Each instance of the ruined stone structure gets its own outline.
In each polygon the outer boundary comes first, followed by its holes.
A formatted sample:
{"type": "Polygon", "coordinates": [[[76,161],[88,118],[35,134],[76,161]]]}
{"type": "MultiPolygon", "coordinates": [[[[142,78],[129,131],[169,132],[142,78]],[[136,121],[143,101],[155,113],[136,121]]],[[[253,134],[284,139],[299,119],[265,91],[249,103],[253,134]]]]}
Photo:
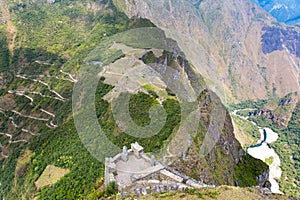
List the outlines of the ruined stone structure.
{"type": "Polygon", "coordinates": [[[144,148],[137,143],[131,144],[131,148],[123,147],[123,152],[119,154],[112,158],[106,158],[105,163],[105,183],[106,187],[110,182],[115,182],[121,192],[129,188],[140,194],[147,193],[146,191],[153,190],[156,192],[164,190],[179,190],[184,189],[190,187],[200,188],[201,187],[208,187],[209,185],[197,181],[174,170],[169,167],[162,164],[155,160],[154,156],[150,157],[144,153],[144,148]]]}

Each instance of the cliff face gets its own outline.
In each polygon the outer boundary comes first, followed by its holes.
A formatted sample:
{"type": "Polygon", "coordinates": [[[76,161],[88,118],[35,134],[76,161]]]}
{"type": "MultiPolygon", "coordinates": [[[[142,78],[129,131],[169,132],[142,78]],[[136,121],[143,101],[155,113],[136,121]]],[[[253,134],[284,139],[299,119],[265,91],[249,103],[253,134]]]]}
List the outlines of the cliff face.
{"type": "Polygon", "coordinates": [[[254,100],[276,96],[283,96],[291,92],[299,91],[299,64],[300,60],[297,51],[299,44],[299,31],[296,27],[287,29],[284,25],[274,25],[275,19],[270,16],[262,9],[257,5],[249,0],[243,1],[242,0],[236,1],[231,0],[221,1],[215,1],[207,0],[201,1],[196,4],[191,1],[180,1],[154,0],[148,1],[134,0],[114,0],[115,4],[130,17],[135,16],[149,19],[156,25],[164,30],[168,36],[177,41],[180,47],[186,55],[187,59],[193,64],[197,72],[199,72],[214,85],[219,96],[224,100],[234,102],[250,99],[254,100]]]}
{"type": "Polygon", "coordinates": [[[194,179],[203,181],[204,183],[217,185],[232,185],[244,187],[249,186],[264,185],[267,179],[257,180],[264,172],[267,172],[267,166],[259,160],[253,158],[245,153],[237,139],[235,138],[231,118],[228,112],[226,111],[225,119],[221,133],[219,138],[212,150],[207,155],[203,156],[201,154],[201,147],[205,141],[204,138],[208,133],[203,130],[209,130],[209,126],[210,116],[213,116],[213,112],[211,108],[216,104],[220,103],[221,100],[211,91],[205,91],[200,95],[198,99],[201,110],[201,118],[200,120],[203,127],[199,129],[195,137],[193,138],[193,142],[181,159],[176,160],[171,166],[177,170],[192,177],[194,179]]]}
{"type": "MultiPolygon", "coordinates": [[[[240,144],[235,137],[231,118],[227,110],[222,104],[221,99],[212,90],[204,89],[197,98],[197,104],[200,116],[198,130],[194,133],[189,133],[189,128],[182,130],[179,128],[173,134],[168,146],[162,159],[163,162],[169,164],[173,168],[197,180],[203,181],[204,183],[218,185],[230,185],[247,186],[258,185],[257,177],[267,170],[267,166],[262,162],[253,158],[245,153],[240,144]],[[215,143],[211,145],[211,151],[203,155],[203,146],[208,142],[207,135],[215,139],[215,143]],[[219,128],[214,128],[211,124],[219,124],[219,128]],[[173,155],[180,155],[175,159],[170,159],[173,155]],[[168,160],[174,160],[170,164],[168,160]],[[218,112],[215,113],[216,108],[218,108],[218,112]],[[223,116],[225,120],[220,120],[223,116]],[[180,146],[185,146],[185,148],[180,148],[180,146]],[[177,152],[181,150],[179,154],[177,152]]],[[[193,70],[191,65],[185,60],[173,53],[166,56],[166,60],[156,57],[151,57],[149,53],[142,57],[143,62],[147,63],[152,60],[154,63],[149,65],[159,70],[161,63],[164,63],[174,67],[174,62],[178,64],[176,69],[180,72],[186,74],[193,88],[196,89],[197,85],[197,79],[198,75],[193,70]],[[180,70],[181,67],[185,70],[180,70]]],[[[182,124],[186,122],[184,115],[182,115],[182,124]]],[[[174,49],[178,49],[174,43],[174,49]]],[[[189,123],[191,127],[194,123],[189,123]]],[[[260,182],[264,184],[265,180],[260,182]]],[[[177,81],[175,79],[171,81],[177,81]]]]}
{"type": "MultiPolygon", "coordinates": [[[[124,56],[105,67],[102,74],[105,84],[111,85],[115,88],[103,97],[111,105],[98,119],[109,119],[115,103],[113,99],[118,98],[118,93],[129,91],[135,97],[143,98],[143,107],[139,106],[139,101],[134,101],[135,109],[140,108],[146,111],[142,116],[132,111],[131,116],[137,123],[147,115],[149,107],[144,104],[147,100],[146,94],[162,105],[166,111],[167,115],[165,126],[152,139],[126,136],[120,124],[113,124],[114,130],[105,130],[108,137],[119,147],[126,146],[136,141],[145,147],[145,152],[152,152],[156,159],[197,180],[203,181],[208,184],[249,186],[258,185],[257,177],[267,170],[267,166],[262,162],[247,155],[235,137],[230,116],[217,94],[208,88],[208,86],[185,58],[176,42],[166,38],[162,31],[154,32],[155,29],[142,29],[137,36],[133,29],[124,37],[120,35],[115,36],[113,40],[115,42],[109,49],[123,50],[124,56]],[[164,50],[159,47],[151,48],[156,40],[165,43],[168,50],[164,50]],[[152,31],[155,38],[146,36],[152,31]],[[115,80],[125,78],[126,82],[115,80]],[[179,116],[180,120],[171,120],[179,116]],[[176,105],[180,105],[179,111],[176,105]]],[[[153,132],[157,128],[150,124],[147,128],[153,132]]],[[[146,129],[139,129],[138,135],[146,133],[146,129]]],[[[109,123],[102,120],[98,123],[109,123]]],[[[120,111],[117,113],[125,113],[120,111]]]]}

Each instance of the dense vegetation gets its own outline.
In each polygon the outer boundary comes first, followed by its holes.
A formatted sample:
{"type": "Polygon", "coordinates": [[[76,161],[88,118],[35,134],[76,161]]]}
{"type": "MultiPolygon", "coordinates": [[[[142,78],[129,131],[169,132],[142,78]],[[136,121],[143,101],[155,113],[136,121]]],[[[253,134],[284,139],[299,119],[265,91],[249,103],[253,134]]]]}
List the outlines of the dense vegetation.
{"type": "MultiPolygon", "coordinates": [[[[100,99],[102,97],[112,89],[112,86],[107,85],[100,81],[97,90],[96,95],[98,100],[96,102],[96,112],[99,119],[100,124],[107,136],[112,142],[121,148],[125,146],[129,147],[131,143],[137,142],[143,146],[144,146],[146,152],[151,152],[157,150],[159,150],[167,139],[179,124],[181,117],[181,111],[180,106],[178,101],[171,99],[165,100],[163,103],[163,107],[167,113],[167,117],[166,122],[164,126],[157,135],[150,138],[142,139],[144,138],[137,138],[126,134],[119,130],[113,116],[110,105],[107,101],[100,99]]],[[[143,126],[147,125],[150,121],[148,112],[151,107],[155,104],[157,104],[157,100],[154,97],[144,93],[139,93],[131,96],[129,110],[132,118],[138,125],[143,126]]]]}
{"type": "Polygon", "coordinates": [[[30,145],[30,150],[36,153],[31,159],[30,163],[22,176],[25,178],[18,179],[18,183],[19,183],[7,197],[9,199],[20,199],[22,195],[31,200],[35,190],[34,183],[48,164],[70,169],[72,171],[68,174],[52,187],[42,189],[39,193],[41,199],[74,199],[78,198],[91,190],[92,186],[104,171],[103,164],[99,163],[96,159],[92,157],[82,144],[76,132],[72,118],[61,127],[53,131],[51,131],[33,139],[30,145]]]}
{"type": "Polygon", "coordinates": [[[268,124],[272,129],[279,134],[279,138],[277,142],[271,145],[275,149],[279,156],[281,161],[281,166],[283,173],[280,181],[280,185],[285,193],[289,194],[296,197],[300,197],[299,191],[300,181],[300,173],[299,166],[300,168],[299,150],[300,142],[299,137],[300,139],[300,134],[299,130],[300,130],[299,120],[300,104],[298,103],[296,108],[293,112],[292,117],[288,125],[288,127],[284,128],[280,128],[272,124],[268,121],[262,120],[264,119],[257,120],[257,124],[264,125],[268,124]]]}
{"type": "Polygon", "coordinates": [[[259,160],[253,159],[249,154],[245,154],[247,155],[235,166],[235,177],[237,180],[237,184],[242,187],[253,186],[257,184],[257,181],[254,175],[258,176],[267,171],[268,170],[268,166],[266,165],[262,165],[261,161],[259,160]]]}
{"type": "Polygon", "coordinates": [[[19,125],[13,133],[13,140],[24,139],[24,133],[20,130],[27,127],[40,133],[32,138],[26,143],[9,144],[9,137],[0,136],[2,146],[8,145],[10,154],[8,158],[0,160],[0,183],[0,199],[5,194],[6,199],[19,199],[24,198],[33,199],[33,195],[37,192],[34,184],[47,165],[51,164],[61,167],[70,169],[70,173],[53,186],[39,191],[40,199],[77,199],[89,193],[96,181],[103,175],[103,165],[90,155],[83,146],[76,132],[71,116],[71,95],[73,83],[67,80],[68,76],[61,74],[59,70],[75,73],[78,68],[90,51],[105,37],[132,28],[154,25],[145,20],[130,20],[123,14],[118,12],[109,1],[95,1],[91,0],[81,1],[55,1],[55,3],[47,3],[47,1],[24,1],[20,3],[12,0],[6,2],[17,30],[14,54],[10,62],[5,26],[0,26],[0,71],[7,71],[0,75],[3,80],[0,93],[1,98],[9,99],[8,105],[13,105],[15,110],[24,113],[31,114],[42,108],[56,114],[51,122],[61,126],[56,129],[49,129],[44,122],[19,116],[9,110],[0,114],[1,133],[12,130],[9,117],[13,117],[15,123],[19,125]],[[17,160],[28,145],[33,154],[29,162],[23,166],[16,179],[15,172],[17,160]],[[26,94],[33,98],[33,102],[23,96],[8,95],[8,90],[26,90],[26,94]],[[57,96],[45,85],[33,80],[38,79],[48,84],[50,88],[62,95],[66,100],[53,99],[57,96]],[[28,79],[16,78],[16,74],[25,75],[28,79]]]}
{"type": "Polygon", "coordinates": [[[8,70],[9,64],[9,52],[7,43],[6,38],[6,36],[3,30],[0,27],[0,72],[8,70]]]}
{"type": "Polygon", "coordinates": [[[249,108],[252,109],[256,109],[260,108],[268,102],[268,100],[262,100],[256,101],[248,100],[243,102],[242,102],[238,104],[232,104],[228,106],[228,110],[233,111],[233,110],[237,110],[249,108]]]}
{"type": "MultiPolygon", "coordinates": [[[[279,181],[281,190],[285,193],[297,197],[300,195],[298,190],[300,183],[299,176],[300,178],[299,168],[300,164],[299,155],[299,148],[300,142],[299,137],[300,137],[299,133],[300,127],[299,122],[299,118],[300,104],[298,103],[296,107],[292,112],[293,112],[291,119],[289,122],[287,127],[278,126],[264,116],[253,115],[254,111],[251,111],[252,115],[250,116],[249,120],[256,122],[260,127],[269,127],[279,135],[278,141],[269,145],[275,149],[276,153],[279,155],[281,162],[282,175],[279,181]]],[[[290,106],[280,105],[291,95],[286,95],[288,96],[281,99],[274,99],[268,101],[264,100],[257,102],[253,102],[249,101],[242,103],[238,105],[232,106],[232,110],[236,109],[253,108],[258,110],[263,108],[268,105],[274,107],[274,112],[282,112],[281,114],[285,113],[290,106]]],[[[248,115],[249,111],[240,113],[239,114],[246,116],[248,115]]],[[[253,137],[251,130],[249,136],[253,137]]],[[[258,141],[256,139],[255,143],[258,141]]]]}
{"type": "MultiPolygon", "coordinates": [[[[27,139],[26,143],[17,143],[9,144],[9,137],[0,136],[1,145],[8,145],[9,158],[0,160],[0,198],[13,199],[32,199],[38,196],[41,199],[80,199],[93,196],[93,192],[103,181],[104,166],[90,154],[82,144],[76,132],[71,111],[71,100],[74,83],[70,81],[68,76],[60,72],[60,70],[75,74],[91,50],[107,37],[126,30],[139,27],[154,26],[149,20],[139,19],[128,19],[124,14],[117,11],[110,1],[85,0],[81,1],[68,0],[51,2],[44,0],[39,1],[25,0],[20,3],[13,0],[6,2],[17,30],[16,39],[14,46],[13,56],[9,56],[5,26],[0,26],[0,72],[5,71],[1,76],[4,80],[4,84],[0,84],[0,96],[9,106],[0,116],[0,133],[12,130],[12,118],[18,126],[13,131],[12,139],[27,139]],[[35,183],[48,164],[50,164],[70,170],[70,172],[55,184],[37,191],[35,183]],[[30,119],[12,112],[12,109],[28,114],[34,113],[42,109],[54,112],[55,116],[46,122],[30,119]],[[31,151],[29,160],[25,162],[16,171],[16,167],[24,153],[31,151]],[[25,94],[33,98],[33,102],[23,95],[8,94],[8,90],[26,90],[25,94]],[[32,137],[24,134],[23,128],[31,128],[36,131],[36,135],[32,137]],[[64,100],[59,99],[51,90],[54,90],[63,96],[64,100]],[[59,128],[50,128],[46,126],[52,121],[59,128]],[[15,75],[22,75],[28,78],[20,78],[15,75]]],[[[99,122],[112,142],[121,148],[125,145],[128,146],[133,142],[137,141],[144,146],[146,152],[153,151],[160,149],[169,136],[177,129],[181,119],[180,104],[174,97],[175,95],[167,88],[169,97],[163,101],[162,105],[158,104],[157,94],[148,88],[148,94],[140,93],[132,95],[130,102],[130,115],[138,125],[145,126],[151,122],[148,113],[151,106],[156,105],[163,107],[167,114],[166,124],[158,134],[148,139],[135,138],[126,134],[119,130],[113,118],[110,103],[101,98],[114,87],[104,83],[103,78],[99,83],[96,94],[96,111],[99,122]]],[[[247,168],[238,165],[236,177],[243,180],[242,173],[247,168]]],[[[123,52],[118,51],[114,57],[106,60],[107,64],[123,56],[123,52]]],[[[115,186],[111,185],[102,195],[110,195],[115,193],[115,186]]],[[[151,63],[156,60],[153,56],[148,58],[147,62],[151,63]]],[[[298,130],[296,120],[295,125],[290,127],[292,131],[298,130]]],[[[170,57],[169,59],[172,67],[177,67],[170,57]]],[[[251,164],[249,173],[256,173],[251,164]]],[[[216,152],[220,154],[218,158],[222,158],[226,155],[216,152]]],[[[299,160],[299,156],[295,153],[294,158],[299,160]]],[[[248,180],[252,185],[254,180],[248,180]]],[[[247,161],[241,164],[248,165],[247,161]]],[[[294,116],[295,121],[299,116],[294,116]]],[[[218,178],[222,175],[218,174],[218,178]]]]}

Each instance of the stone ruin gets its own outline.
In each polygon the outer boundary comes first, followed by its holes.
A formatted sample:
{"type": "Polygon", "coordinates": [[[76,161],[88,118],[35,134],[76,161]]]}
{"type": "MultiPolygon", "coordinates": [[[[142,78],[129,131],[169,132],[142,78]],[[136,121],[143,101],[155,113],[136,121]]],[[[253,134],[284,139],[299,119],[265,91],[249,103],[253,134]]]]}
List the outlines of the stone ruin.
{"type": "Polygon", "coordinates": [[[169,167],[162,164],[156,160],[155,160],[154,156],[149,157],[148,155],[144,153],[144,148],[136,142],[131,144],[131,148],[129,150],[124,145],[122,153],[118,154],[112,158],[106,158],[105,163],[105,187],[111,182],[115,182],[117,185],[120,192],[123,193],[129,190],[134,192],[138,194],[143,194],[151,191],[154,190],[155,192],[167,190],[181,190],[190,187],[198,188],[211,186],[195,180],[176,171],[169,167]]]}

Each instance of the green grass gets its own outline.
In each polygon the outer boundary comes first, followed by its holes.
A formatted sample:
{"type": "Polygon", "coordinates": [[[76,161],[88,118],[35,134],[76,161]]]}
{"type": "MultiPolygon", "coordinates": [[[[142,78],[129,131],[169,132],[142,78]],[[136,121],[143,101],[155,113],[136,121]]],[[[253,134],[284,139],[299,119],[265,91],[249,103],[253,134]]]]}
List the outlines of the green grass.
{"type": "Polygon", "coordinates": [[[267,165],[271,165],[273,163],[274,159],[275,158],[271,156],[271,157],[266,158],[265,161],[265,162],[267,165]]]}
{"type": "MultiPolygon", "coordinates": [[[[167,116],[166,122],[164,126],[158,134],[148,139],[138,138],[128,135],[120,131],[113,117],[113,116],[109,102],[100,99],[95,102],[96,106],[96,112],[101,126],[109,139],[115,144],[121,148],[125,145],[125,146],[129,147],[131,143],[137,142],[143,146],[144,146],[146,152],[158,150],[164,145],[164,143],[173,132],[179,124],[181,119],[181,111],[180,106],[178,101],[170,99],[165,100],[163,103],[163,108],[166,112],[167,116]]],[[[157,104],[157,102],[154,97],[147,94],[142,93],[138,93],[131,96],[130,102],[130,106],[129,110],[132,118],[137,124],[143,126],[147,125],[150,121],[149,114],[149,110],[152,105],[157,104]]],[[[113,87],[103,83],[104,82],[100,81],[97,89],[96,96],[100,98],[110,91],[113,87]]]]}
{"type": "Polygon", "coordinates": [[[38,189],[43,188],[47,186],[50,186],[54,184],[58,181],[65,175],[70,172],[68,171],[70,170],[52,166],[54,165],[48,165],[43,172],[39,178],[35,183],[38,189]]]}
{"type": "Polygon", "coordinates": [[[247,120],[245,120],[237,116],[232,116],[232,118],[235,124],[241,131],[252,139],[251,141],[245,140],[246,141],[241,141],[243,146],[249,146],[253,144],[251,143],[257,143],[261,136],[260,132],[257,126],[256,126],[249,121],[247,120]]]}

